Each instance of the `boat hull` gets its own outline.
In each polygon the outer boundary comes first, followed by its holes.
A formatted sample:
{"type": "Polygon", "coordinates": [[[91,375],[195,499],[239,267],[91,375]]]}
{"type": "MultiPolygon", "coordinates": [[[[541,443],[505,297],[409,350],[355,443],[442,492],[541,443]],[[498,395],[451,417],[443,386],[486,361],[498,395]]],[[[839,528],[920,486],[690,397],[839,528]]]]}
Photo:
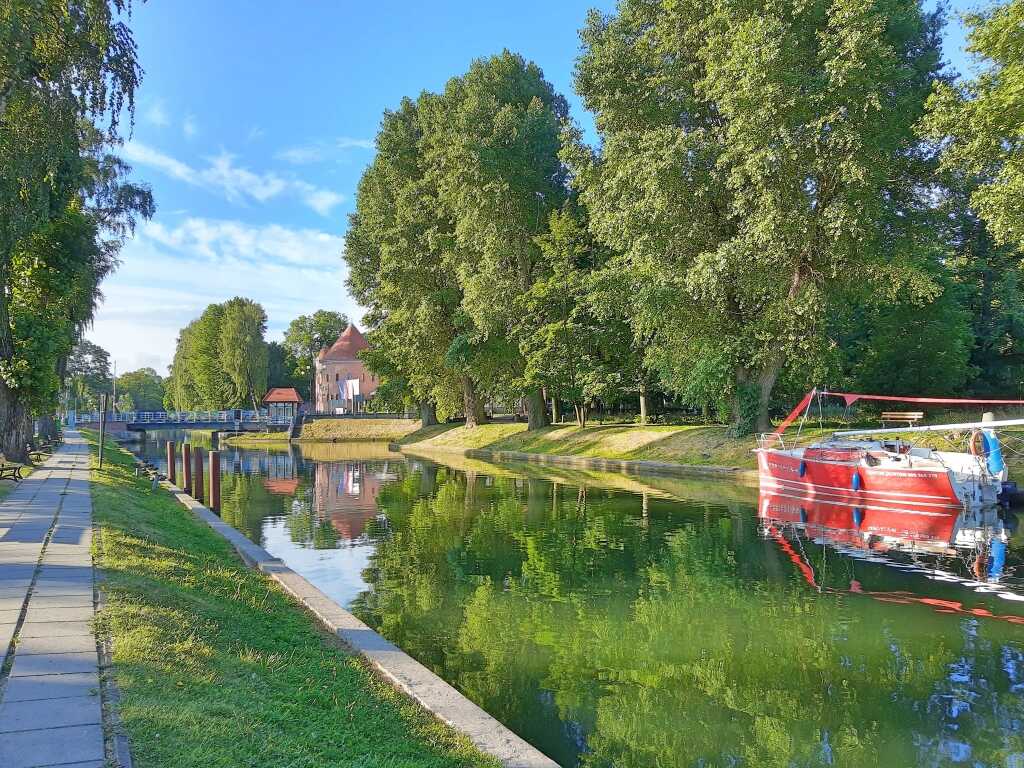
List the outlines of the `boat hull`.
{"type": "Polygon", "coordinates": [[[976,483],[958,481],[949,470],[926,468],[893,469],[865,466],[860,463],[802,458],[780,450],[761,448],[757,452],[761,490],[775,494],[859,506],[901,507],[906,505],[938,509],[960,508],[965,504],[986,502],[982,488],[976,483]]]}

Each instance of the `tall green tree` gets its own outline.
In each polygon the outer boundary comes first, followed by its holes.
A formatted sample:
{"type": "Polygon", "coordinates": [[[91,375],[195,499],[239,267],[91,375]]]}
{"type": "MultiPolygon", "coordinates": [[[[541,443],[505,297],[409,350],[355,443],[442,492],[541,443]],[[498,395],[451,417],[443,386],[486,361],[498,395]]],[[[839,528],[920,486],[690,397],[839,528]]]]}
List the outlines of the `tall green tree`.
{"type": "Polygon", "coordinates": [[[975,78],[959,83],[939,82],[929,104],[930,112],[923,124],[925,134],[943,143],[942,162],[945,167],[976,177],[980,182],[971,194],[972,205],[987,223],[997,243],[1011,245],[1020,250],[1024,249],[1024,0],[1012,1],[991,6],[987,11],[965,14],[965,21],[968,27],[967,50],[977,58],[982,68],[975,78]]]}
{"type": "MultiPolygon", "coordinates": [[[[449,80],[442,95],[426,99],[421,110],[428,128],[423,140],[430,178],[435,181],[440,204],[454,224],[457,271],[463,292],[462,306],[483,339],[507,339],[509,344],[500,346],[515,355],[522,341],[537,329],[523,326],[522,315],[508,298],[525,293],[547,271],[536,238],[546,231],[550,214],[559,209],[566,197],[566,173],[559,156],[561,127],[568,117],[567,102],[544,78],[540,68],[508,50],[499,55],[474,61],[466,75],[449,80]]],[[[525,397],[531,430],[548,423],[542,390],[524,378],[525,365],[521,359],[508,361],[517,373],[515,384],[525,397]]]]}
{"type": "Polygon", "coordinates": [[[109,353],[103,348],[83,338],[76,344],[67,360],[66,372],[71,394],[74,400],[73,406],[80,410],[96,410],[99,406],[101,394],[111,394],[113,381],[109,353]]]}
{"type": "Polygon", "coordinates": [[[223,303],[208,305],[201,316],[182,329],[179,335],[164,400],[165,405],[176,410],[213,410],[238,407],[248,402],[255,409],[267,389],[269,357],[268,346],[264,338],[266,327],[266,313],[259,304],[249,299],[237,297],[223,303]]]}
{"type": "Polygon", "coordinates": [[[265,338],[267,318],[262,306],[248,298],[235,297],[224,304],[220,341],[223,371],[227,374],[230,385],[228,400],[229,405],[237,405],[248,400],[254,411],[258,410],[260,401],[267,391],[268,353],[265,338]]]}
{"type": "Polygon", "coordinates": [[[481,370],[475,363],[481,358],[472,321],[461,309],[463,293],[458,277],[454,251],[454,224],[441,208],[436,183],[429,175],[424,149],[425,125],[419,109],[426,96],[417,103],[405,98],[397,111],[385,113],[377,139],[377,154],[359,182],[356,211],[350,218],[345,254],[349,268],[348,287],[358,302],[367,308],[371,347],[366,361],[381,378],[382,386],[391,399],[407,399],[420,404],[425,422],[462,411],[469,427],[485,420],[479,389],[481,370]]]}
{"type": "Polygon", "coordinates": [[[32,413],[51,417],[55,403],[52,368],[58,380],[70,345],[93,309],[104,258],[108,270],[119,245],[118,235],[138,215],[151,215],[152,201],[147,190],[122,182],[127,167],[102,150],[117,143],[119,118],[125,106],[131,114],[134,93],[141,76],[131,32],[117,16],[129,10],[129,2],[83,0],[5,0],[0,3],[0,212],[0,382],[0,448],[9,458],[23,458],[32,413]],[[83,271],[67,264],[66,290],[51,296],[55,304],[87,287],[91,289],[68,304],[70,326],[56,317],[51,324],[36,323],[31,338],[19,334],[15,321],[33,295],[32,278],[49,279],[56,272],[53,264],[28,276],[23,269],[39,265],[28,254],[37,249],[51,257],[61,237],[64,245],[79,245],[64,252],[97,269],[83,271]],[[68,241],[69,230],[52,227],[62,217],[68,225],[78,217],[76,237],[68,241]],[[46,336],[47,355],[40,357],[40,335],[46,336]],[[91,249],[81,235],[92,225],[91,249]]]}
{"type": "Polygon", "coordinates": [[[283,346],[294,362],[292,373],[294,377],[304,381],[304,398],[311,399],[315,390],[315,362],[318,355],[324,348],[329,347],[348,326],[349,320],[345,314],[328,310],[318,310],[310,315],[302,315],[292,320],[284,334],[283,346]]]}
{"type": "Polygon", "coordinates": [[[149,411],[159,411],[163,406],[165,391],[165,385],[164,381],[153,368],[145,367],[119,375],[116,381],[118,394],[128,395],[131,399],[133,406],[130,410],[149,411]]]}
{"type": "Polygon", "coordinates": [[[906,232],[904,209],[914,210],[923,151],[913,130],[939,68],[939,14],[926,14],[916,0],[889,0],[868,4],[853,0],[814,0],[797,4],[621,1],[614,15],[591,14],[582,33],[583,49],[576,73],[576,88],[594,114],[601,141],[600,153],[591,152],[573,135],[565,153],[596,237],[623,255],[644,292],[637,307],[659,331],[659,341],[684,340],[686,345],[664,353],[689,358],[676,369],[696,371],[709,349],[734,396],[737,427],[768,429],[772,390],[784,366],[823,345],[822,322],[833,289],[854,281],[919,292],[922,301],[938,291],[920,270],[929,250],[906,232]]]}

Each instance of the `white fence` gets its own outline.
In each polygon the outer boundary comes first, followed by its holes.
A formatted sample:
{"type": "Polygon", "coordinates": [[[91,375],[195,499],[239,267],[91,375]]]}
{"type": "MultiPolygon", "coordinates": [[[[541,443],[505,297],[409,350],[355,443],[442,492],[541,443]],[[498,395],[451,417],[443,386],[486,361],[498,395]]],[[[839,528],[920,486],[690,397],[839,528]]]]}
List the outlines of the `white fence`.
{"type": "MultiPolygon", "coordinates": [[[[241,422],[280,425],[287,425],[291,423],[287,417],[271,417],[266,411],[225,410],[221,411],[159,412],[107,412],[106,421],[112,423],[153,424],[193,424],[212,423],[235,424],[241,422]]],[[[100,422],[100,414],[97,412],[76,414],[76,422],[100,422]]]]}

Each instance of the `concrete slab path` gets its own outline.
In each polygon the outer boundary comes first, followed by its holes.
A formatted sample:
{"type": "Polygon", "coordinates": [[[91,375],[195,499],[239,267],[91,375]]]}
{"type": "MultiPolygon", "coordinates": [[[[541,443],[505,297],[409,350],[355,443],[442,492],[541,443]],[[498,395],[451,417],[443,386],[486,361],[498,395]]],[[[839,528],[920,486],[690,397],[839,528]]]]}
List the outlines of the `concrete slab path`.
{"type": "Polygon", "coordinates": [[[0,765],[4,768],[33,768],[44,766],[87,768],[104,766],[104,743],[97,643],[91,624],[95,609],[94,572],[91,554],[92,517],[88,446],[77,432],[68,430],[62,447],[0,502],[0,765]]]}

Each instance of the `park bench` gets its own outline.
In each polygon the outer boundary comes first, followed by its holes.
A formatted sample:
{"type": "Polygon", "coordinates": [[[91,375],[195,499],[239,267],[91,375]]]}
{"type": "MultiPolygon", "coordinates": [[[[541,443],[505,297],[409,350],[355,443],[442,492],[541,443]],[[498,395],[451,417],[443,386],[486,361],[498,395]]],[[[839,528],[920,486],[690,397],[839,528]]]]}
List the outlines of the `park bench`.
{"type": "Polygon", "coordinates": [[[908,427],[912,427],[917,422],[924,418],[924,413],[917,411],[886,411],[881,414],[881,420],[883,428],[889,423],[897,422],[898,423],[906,423],[908,427]]]}
{"type": "Polygon", "coordinates": [[[17,483],[23,479],[21,475],[22,467],[21,465],[8,463],[0,458],[0,480],[9,479],[17,483]]]}

